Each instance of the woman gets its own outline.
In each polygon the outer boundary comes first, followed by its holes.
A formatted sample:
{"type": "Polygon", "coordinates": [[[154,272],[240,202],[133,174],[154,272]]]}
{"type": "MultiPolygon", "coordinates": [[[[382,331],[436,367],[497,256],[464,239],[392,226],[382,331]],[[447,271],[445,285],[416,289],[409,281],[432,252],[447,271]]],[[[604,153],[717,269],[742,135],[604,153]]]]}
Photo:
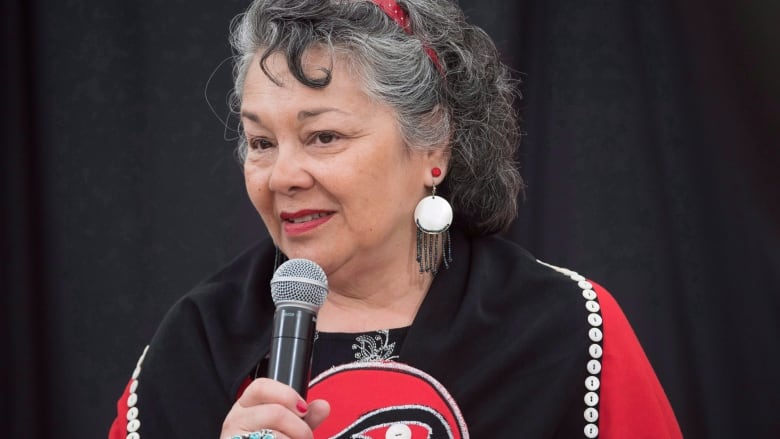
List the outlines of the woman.
{"type": "Polygon", "coordinates": [[[514,220],[521,181],[513,160],[518,137],[512,82],[485,32],[465,22],[462,12],[447,0],[330,0],[256,0],[236,23],[232,37],[236,54],[235,91],[244,133],[239,149],[249,196],[270,236],[175,304],[139,361],[123,397],[109,437],[329,438],[524,437],[680,437],[680,433],[667,399],[622,313],[606,291],[576,273],[541,263],[517,246],[494,235],[514,220]],[[265,378],[274,309],[268,285],[281,256],[313,260],[327,273],[329,292],[318,313],[312,377],[307,400],[287,385],[265,378]]]}

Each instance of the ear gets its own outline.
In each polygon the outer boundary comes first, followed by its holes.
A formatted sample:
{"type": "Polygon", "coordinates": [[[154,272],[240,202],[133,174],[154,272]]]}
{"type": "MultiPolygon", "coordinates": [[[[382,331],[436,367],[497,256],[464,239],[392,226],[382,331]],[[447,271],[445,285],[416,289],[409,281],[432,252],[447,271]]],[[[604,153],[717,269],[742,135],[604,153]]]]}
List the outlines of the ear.
{"type": "Polygon", "coordinates": [[[425,173],[424,180],[427,186],[439,185],[446,176],[449,168],[450,153],[451,151],[449,145],[446,145],[424,152],[424,159],[425,165],[423,171],[425,173]],[[435,168],[440,169],[441,173],[438,177],[434,177],[431,170],[435,168]]]}

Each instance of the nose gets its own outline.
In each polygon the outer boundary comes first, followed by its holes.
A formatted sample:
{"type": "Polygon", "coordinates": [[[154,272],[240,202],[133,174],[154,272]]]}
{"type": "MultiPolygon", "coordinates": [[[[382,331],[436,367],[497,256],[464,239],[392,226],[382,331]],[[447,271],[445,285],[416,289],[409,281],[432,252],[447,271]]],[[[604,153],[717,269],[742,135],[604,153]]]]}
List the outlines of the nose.
{"type": "Polygon", "coordinates": [[[292,142],[285,142],[287,143],[277,145],[277,153],[271,169],[269,180],[268,179],[269,190],[286,195],[293,195],[301,190],[311,187],[313,183],[313,179],[306,167],[307,163],[305,154],[302,149],[302,145],[292,142]]]}

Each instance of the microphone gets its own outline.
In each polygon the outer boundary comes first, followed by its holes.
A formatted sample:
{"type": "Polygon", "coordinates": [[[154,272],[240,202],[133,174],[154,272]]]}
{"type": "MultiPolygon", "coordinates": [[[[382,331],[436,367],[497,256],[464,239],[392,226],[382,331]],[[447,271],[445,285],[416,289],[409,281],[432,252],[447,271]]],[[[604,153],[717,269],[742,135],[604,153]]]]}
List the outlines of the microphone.
{"type": "Polygon", "coordinates": [[[320,266],[308,259],[290,259],[279,266],[270,282],[272,298],[276,307],[268,371],[268,377],[293,387],[305,400],[310,377],[312,355],[317,313],[320,307],[324,303],[328,290],[327,277],[320,266]]]}

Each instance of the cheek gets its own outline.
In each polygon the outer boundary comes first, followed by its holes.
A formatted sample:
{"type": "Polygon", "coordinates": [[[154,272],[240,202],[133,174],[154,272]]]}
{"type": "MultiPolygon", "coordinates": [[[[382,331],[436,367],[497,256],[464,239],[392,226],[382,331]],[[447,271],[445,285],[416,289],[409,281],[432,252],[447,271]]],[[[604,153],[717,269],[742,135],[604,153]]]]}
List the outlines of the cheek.
{"type": "Polygon", "coordinates": [[[246,191],[252,203],[258,212],[262,215],[269,205],[269,197],[270,193],[268,190],[267,177],[266,173],[256,167],[249,165],[245,165],[244,170],[244,176],[246,191]]]}

